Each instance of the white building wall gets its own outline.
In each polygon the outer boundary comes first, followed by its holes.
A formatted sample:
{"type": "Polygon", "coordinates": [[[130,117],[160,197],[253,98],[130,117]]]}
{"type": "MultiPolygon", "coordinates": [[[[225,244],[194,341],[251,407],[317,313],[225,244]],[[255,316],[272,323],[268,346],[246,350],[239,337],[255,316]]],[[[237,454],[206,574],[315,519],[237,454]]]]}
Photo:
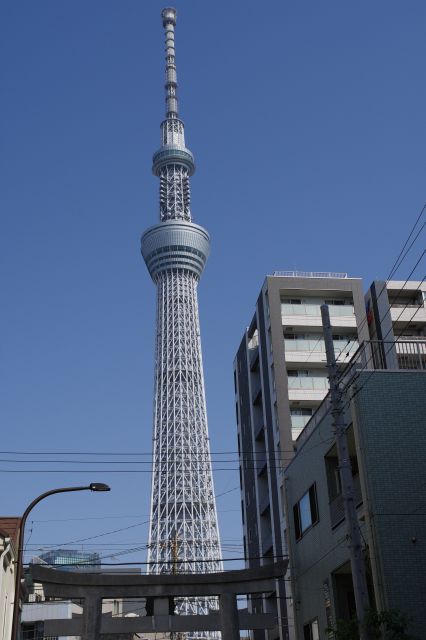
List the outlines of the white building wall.
{"type": "Polygon", "coordinates": [[[10,640],[12,628],[13,608],[14,593],[15,573],[14,569],[15,565],[15,553],[10,538],[0,537],[0,618],[1,640],[10,640]]]}

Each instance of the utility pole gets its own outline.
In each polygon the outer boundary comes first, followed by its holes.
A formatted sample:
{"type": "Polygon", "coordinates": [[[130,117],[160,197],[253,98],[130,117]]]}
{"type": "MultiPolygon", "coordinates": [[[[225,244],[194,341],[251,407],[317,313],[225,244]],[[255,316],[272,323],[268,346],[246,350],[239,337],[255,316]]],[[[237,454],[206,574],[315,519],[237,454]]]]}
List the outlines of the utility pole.
{"type": "Polygon", "coordinates": [[[339,387],[339,378],[334,349],[333,338],[328,305],[324,304],[321,308],[323,331],[326,351],[327,365],[333,420],[333,426],[336,444],[347,533],[349,544],[350,559],[357,617],[360,623],[360,640],[371,640],[371,634],[364,622],[366,613],[370,607],[369,596],[367,586],[365,566],[362,551],[361,537],[354,499],[354,487],[346,429],[343,394],[339,387]]]}
{"type": "MultiPolygon", "coordinates": [[[[179,553],[179,545],[178,547],[179,541],[176,536],[170,541],[171,545],[172,557],[173,562],[172,567],[172,574],[175,575],[178,573],[177,564],[179,553]]],[[[184,634],[180,632],[170,632],[170,640],[182,640],[184,634]]],[[[173,600],[173,610],[175,605],[173,600]]]]}
{"type": "Polygon", "coordinates": [[[178,541],[176,537],[171,541],[172,549],[172,560],[173,558],[172,573],[173,575],[177,574],[177,563],[176,565],[178,558],[178,541]]]}

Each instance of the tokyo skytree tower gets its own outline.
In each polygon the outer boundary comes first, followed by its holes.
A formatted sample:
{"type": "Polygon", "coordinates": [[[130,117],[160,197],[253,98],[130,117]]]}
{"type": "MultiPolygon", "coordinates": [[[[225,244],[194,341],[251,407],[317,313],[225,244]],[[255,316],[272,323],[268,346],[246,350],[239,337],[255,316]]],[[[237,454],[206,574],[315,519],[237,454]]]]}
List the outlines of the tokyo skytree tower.
{"type": "MultiPolygon", "coordinates": [[[[185,145],[184,126],[178,115],[177,86],[174,37],[177,11],[171,7],[162,10],[166,55],[166,118],[161,125],[161,147],[153,156],[153,173],[160,178],[160,222],[142,235],[141,251],[151,277],[157,288],[157,308],[152,487],[148,561],[150,573],[210,572],[223,570],[220,558],[220,544],[209,447],[197,297],[197,286],[209,253],[209,234],[204,228],[192,222],[190,207],[190,177],[195,171],[193,155],[185,145]]],[[[185,598],[178,606],[178,614],[207,613],[209,608],[217,609],[216,599],[198,599],[191,601],[185,598]]]]}

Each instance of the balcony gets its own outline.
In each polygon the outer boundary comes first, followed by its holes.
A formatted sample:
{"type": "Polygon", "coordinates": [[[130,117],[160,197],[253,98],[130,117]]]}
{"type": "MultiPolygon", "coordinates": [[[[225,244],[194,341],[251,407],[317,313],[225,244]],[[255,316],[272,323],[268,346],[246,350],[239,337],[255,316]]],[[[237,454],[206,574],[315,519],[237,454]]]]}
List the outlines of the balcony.
{"type": "Polygon", "coordinates": [[[426,307],[423,305],[398,305],[396,304],[391,306],[390,314],[391,316],[392,322],[397,324],[401,323],[405,324],[412,321],[416,324],[426,323],[426,307]]]}
{"type": "Polygon", "coordinates": [[[260,403],[262,395],[262,391],[260,377],[258,377],[259,379],[258,380],[254,379],[253,378],[251,388],[252,390],[252,403],[255,405],[260,403]]]}
{"type": "Polygon", "coordinates": [[[303,431],[304,427],[293,427],[292,425],[292,440],[295,441],[299,438],[300,435],[303,431]]]}
{"type": "MultiPolygon", "coordinates": [[[[310,339],[300,338],[284,340],[285,350],[285,358],[287,363],[304,363],[308,361],[314,363],[326,363],[325,345],[323,338],[314,338],[310,339]]],[[[335,340],[334,343],[336,358],[343,350],[343,354],[339,357],[340,362],[345,362],[358,350],[358,342],[354,340],[347,344],[347,340],[335,340]]]]}
{"type": "Polygon", "coordinates": [[[261,440],[264,436],[264,427],[263,420],[259,420],[254,426],[253,433],[254,431],[254,436],[255,440],[261,440]]]}
{"type": "Polygon", "coordinates": [[[343,372],[342,380],[349,385],[358,368],[388,369],[392,370],[399,369],[426,370],[426,336],[408,336],[405,338],[401,338],[396,341],[367,341],[363,343],[343,372]]]}
{"type": "Polygon", "coordinates": [[[401,369],[413,369],[426,370],[426,341],[424,337],[419,338],[416,342],[411,336],[409,340],[399,340],[395,343],[398,366],[401,369]]]}
{"type": "Polygon", "coordinates": [[[260,502],[259,506],[259,510],[261,515],[265,514],[268,509],[269,509],[270,505],[269,495],[268,492],[260,502]]]}
{"type": "Polygon", "coordinates": [[[267,470],[267,463],[265,459],[261,459],[256,462],[257,477],[258,476],[259,477],[265,474],[267,470]]]}
{"type": "Polygon", "coordinates": [[[302,429],[306,426],[307,422],[311,419],[312,415],[292,415],[291,417],[291,421],[292,429],[302,429]]]}
{"type": "Polygon", "coordinates": [[[305,376],[301,377],[288,377],[288,396],[290,401],[308,400],[312,400],[321,402],[329,390],[329,385],[327,377],[323,376],[305,376]]]}
{"type": "Polygon", "coordinates": [[[288,379],[288,388],[293,389],[326,390],[329,388],[328,379],[326,376],[289,376],[288,379]]]}
{"type": "Polygon", "coordinates": [[[249,348],[249,362],[250,370],[253,371],[256,369],[259,361],[259,348],[257,344],[256,346],[249,348]]]}
{"type": "MultiPolygon", "coordinates": [[[[287,326],[309,326],[322,327],[320,304],[294,304],[282,302],[281,305],[282,325],[287,326]]],[[[329,305],[331,323],[333,327],[356,327],[356,319],[353,305],[329,305]]]]}
{"type": "MultiPolygon", "coordinates": [[[[345,518],[343,497],[341,493],[331,501],[329,505],[330,509],[330,513],[331,527],[334,528],[340,524],[345,518]]],[[[356,507],[359,507],[363,501],[361,489],[360,478],[358,474],[353,477],[354,489],[354,502],[356,507]]]]}
{"type": "Polygon", "coordinates": [[[262,555],[265,556],[269,555],[272,551],[273,553],[273,543],[272,534],[269,534],[265,536],[262,536],[262,541],[261,545],[262,549],[262,555]]]}

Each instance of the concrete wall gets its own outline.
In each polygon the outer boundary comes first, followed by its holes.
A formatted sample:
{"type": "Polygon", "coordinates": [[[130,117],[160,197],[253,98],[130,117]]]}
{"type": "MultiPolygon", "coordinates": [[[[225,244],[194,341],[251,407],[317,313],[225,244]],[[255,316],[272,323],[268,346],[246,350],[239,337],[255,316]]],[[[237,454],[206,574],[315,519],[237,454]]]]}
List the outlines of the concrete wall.
{"type": "Polygon", "coordinates": [[[15,573],[15,564],[16,558],[14,546],[12,540],[4,533],[0,532],[0,636],[1,640],[9,640],[11,636],[13,612],[15,573]]]}

